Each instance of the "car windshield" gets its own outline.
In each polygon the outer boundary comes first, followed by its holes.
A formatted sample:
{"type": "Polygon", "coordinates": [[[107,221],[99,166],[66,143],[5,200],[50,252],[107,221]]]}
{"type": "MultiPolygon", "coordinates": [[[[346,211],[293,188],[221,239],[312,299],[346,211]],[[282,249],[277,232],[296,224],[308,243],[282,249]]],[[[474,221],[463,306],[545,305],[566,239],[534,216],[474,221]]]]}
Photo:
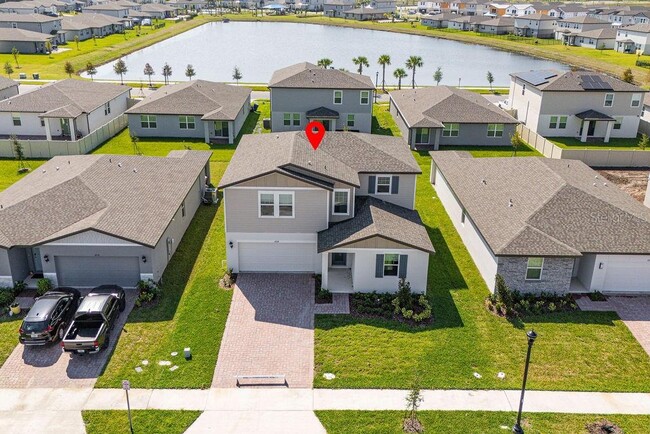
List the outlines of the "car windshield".
{"type": "Polygon", "coordinates": [[[38,333],[42,332],[46,329],[47,323],[47,321],[24,321],[22,326],[23,330],[27,333],[38,333]]]}

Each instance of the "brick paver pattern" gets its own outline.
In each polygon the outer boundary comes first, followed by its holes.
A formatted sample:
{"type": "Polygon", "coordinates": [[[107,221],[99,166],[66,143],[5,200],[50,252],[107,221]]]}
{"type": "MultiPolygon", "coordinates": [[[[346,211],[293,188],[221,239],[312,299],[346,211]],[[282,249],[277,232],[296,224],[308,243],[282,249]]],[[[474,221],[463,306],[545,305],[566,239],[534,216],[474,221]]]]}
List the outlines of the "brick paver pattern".
{"type": "MultiPolygon", "coordinates": [[[[113,350],[128,316],[134,305],[137,292],[133,290],[126,290],[127,300],[125,311],[121,312],[110,335],[109,347],[97,353],[80,356],[62,352],[59,342],[42,346],[24,346],[19,343],[0,369],[0,388],[36,388],[93,387],[104,366],[113,350]]],[[[16,333],[16,342],[18,342],[18,333],[16,333]]]]}
{"type": "Polygon", "coordinates": [[[332,303],[318,304],[315,305],[315,314],[349,314],[350,312],[349,300],[350,296],[346,293],[332,293],[332,303]]]}
{"type": "MultiPolygon", "coordinates": [[[[309,274],[240,274],[235,285],[232,302],[220,348],[212,387],[236,387],[236,376],[249,375],[284,375],[289,387],[311,388],[312,384],[314,365],[314,282],[309,274]]],[[[281,381],[259,381],[247,380],[241,384],[272,383],[281,385],[281,381]]]]}

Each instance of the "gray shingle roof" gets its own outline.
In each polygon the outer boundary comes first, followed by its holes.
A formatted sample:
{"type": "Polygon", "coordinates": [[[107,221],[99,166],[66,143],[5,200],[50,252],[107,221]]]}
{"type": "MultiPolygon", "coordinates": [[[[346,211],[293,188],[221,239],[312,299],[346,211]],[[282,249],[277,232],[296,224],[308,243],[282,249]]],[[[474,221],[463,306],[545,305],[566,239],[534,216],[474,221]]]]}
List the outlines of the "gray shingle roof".
{"type": "Polygon", "coordinates": [[[310,110],[306,112],[306,118],[339,118],[339,113],[336,111],[323,106],[310,110]]]}
{"type": "Polygon", "coordinates": [[[0,193],[0,247],[35,245],[86,230],[94,230],[152,247],[158,242],[196,180],[209,160],[211,152],[203,151],[186,151],[178,153],[172,153],[167,158],[117,155],[56,156],[21,180],[0,193]]]}
{"type": "Polygon", "coordinates": [[[598,19],[594,17],[586,16],[577,16],[575,17],[567,18],[560,21],[563,22],[569,23],[586,24],[598,24],[609,27],[612,25],[609,23],[598,19]]]}
{"type": "Polygon", "coordinates": [[[0,22],[14,22],[37,23],[41,23],[55,21],[59,21],[62,19],[59,17],[53,17],[42,14],[31,13],[29,14],[7,13],[2,13],[0,16],[0,22]]]}
{"type": "Polygon", "coordinates": [[[444,127],[444,123],[499,123],[510,124],[519,123],[516,119],[497,107],[479,94],[449,86],[435,86],[427,88],[400,90],[390,92],[390,97],[401,113],[409,127],[417,127],[440,128],[444,127]]]}
{"type": "Polygon", "coordinates": [[[17,42],[44,42],[51,39],[56,36],[22,29],[14,28],[0,28],[0,41],[17,42]]]}
{"type": "Polygon", "coordinates": [[[481,23],[481,25],[487,26],[504,27],[513,27],[514,25],[514,18],[512,17],[499,17],[488,20],[487,20],[481,23]]]}
{"type": "Polygon", "coordinates": [[[250,96],[251,90],[247,88],[202,80],[195,80],[166,86],[161,88],[125,112],[131,114],[158,114],[191,115],[203,116],[205,120],[234,120],[250,96]]]}
{"type": "Polygon", "coordinates": [[[356,186],[360,186],[359,173],[407,173],[420,174],[421,170],[408,148],[400,138],[396,137],[346,132],[327,132],[317,151],[313,150],[306,137],[303,131],[252,135],[244,135],[233,156],[220,182],[220,189],[282,169],[297,170],[356,186]]]}
{"type": "Polygon", "coordinates": [[[294,65],[274,71],[268,87],[285,88],[308,88],[341,89],[375,89],[374,85],[370,77],[364,75],[332,69],[326,69],[307,62],[294,65]]]}
{"type": "Polygon", "coordinates": [[[318,233],[318,251],[322,252],[376,236],[400,243],[430,253],[435,253],[432,243],[417,211],[405,208],[371,197],[356,197],[355,218],[336,224],[329,228],[318,233]]]}
{"type": "Polygon", "coordinates": [[[76,113],[89,113],[109,101],[121,95],[130,91],[129,87],[116,84],[91,82],[73,79],[67,79],[55,83],[51,83],[29,93],[17,95],[8,99],[0,101],[0,112],[21,112],[44,113],[66,107],[65,111],[72,111],[76,113]]]}
{"type": "Polygon", "coordinates": [[[615,39],[617,35],[617,30],[611,27],[607,27],[605,28],[597,29],[581,32],[576,35],[580,37],[598,39],[615,39]]]}
{"type": "Polygon", "coordinates": [[[581,161],[552,159],[538,157],[477,159],[463,158],[449,152],[431,152],[433,161],[441,171],[469,216],[496,255],[535,256],[579,256],[583,253],[650,254],[650,210],[604,179],[581,161]]]}
{"type": "Polygon", "coordinates": [[[625,31],[630,31],[644,33],[650,33],[650,23],[641,23],[639,24],[638,24],[622,27],[618,30],[625,31]]]}
{"type": "Polygon", "coordinates": [[[575,114],[576,117],[583,120],[600,120],[615,121],[615,119],[610,116],[597,111],[592,109],[591,109],[575,114]]]}
{"type": "Polygon", "coordinates": [[[113,3],[107,3],[105,4],[101,4],[83,7],[83,11],[87,11],[86,10],[94,12],[95,11],[117,11],[128,10],[130,6],[125,6],[113,3]]]}
{"type": "MultiPolygon", "coordinates": [[[[590,92],[599,91],[609,92],[613,91],[634,92],[646,92],[638,86],[623,81],[605,74],[591,71],[537,71],[540,72],[547,72],[548,79],[543,83],[536,85],[529,83],[529,85],[544,91],[577,91],[581,92],[586,91],[590,92]],[[581,85],[583,75],[588,76],[597,76],[610,85],[612,89],[605,90],[601,89],[597,90],[585,90],[581,85]]],[[[512,73],[511,76],[526,81],[526,77],[530,72],[512,73]]]]}
{"type": "Polygon", "coordinates": [[[0,77],[0,90],[4,90],[10,87],[19,85],[19,83],[11,79],[4,77],[0,77]]]}
{"type": "Polygon", "coordinates": [[[96,28],[105,27],[111,25],[122,25],[122,21],[115,17],[98,13],[82,14],[84,13],[71,16],[64,16],[62,19],[62,30],[82,30],[92,28],[96,28]]]}

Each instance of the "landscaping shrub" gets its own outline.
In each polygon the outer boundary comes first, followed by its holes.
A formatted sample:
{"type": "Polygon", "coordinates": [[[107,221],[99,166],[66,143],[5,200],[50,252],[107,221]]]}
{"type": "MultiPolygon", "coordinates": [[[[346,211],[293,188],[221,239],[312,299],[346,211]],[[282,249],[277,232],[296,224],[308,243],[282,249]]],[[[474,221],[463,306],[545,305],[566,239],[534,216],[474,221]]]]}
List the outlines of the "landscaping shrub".
{"type": "Polygon", "coordinates": [[[356,293],[351,295],[351,307],[353,312],[362,316],[376,317],[396,320],[413,324],[420,324],[432,318],[432,309],[428,300],[424,294],[414,294],[411,292],[410,283],[401,278],[397,294],[371,292],[373,293],[356,293]]]}
{"type": "Polygon", "coordinates": [[[4,311],[7,308],[12,304],[15,298],[14,292],[13,292],[12,288],[0,288],[0,310],[4,311]]]}
{"type": "Polygon", "coordinates": [[[135,303],[136,307],[140,307],[144,304],[153,302],[156,297],[158,297],[161,292],[160,288],[151,278],[146,281],[142,280],[138,281],[136,287],[139,291],[139,293],[135,303]]]}
{"type": "Polygon", "coordinates": [[[27,284],[23,281],[15,281],[14,283],[13,292],[16,296],[21,293],[21,292],[27,288],[27,284]]]}
{"type": "Polygon", "coordinates": [[[624,431],[617,425],[611,422],[606,419],[603,419],[592,423],[586,424],[585,428],[589,434],[624,434],[624,431]]]}
{"type": "Polygon", "coordinates": [[[591,301],[602,302],[606,301],[608,299],[599,291],[589,292],[588,296],[591,301]]]}
{"type": "Polygon", "coordinates": [[[41,296],[45,294],[47,292],[53,289],[53,287],[52,283],[50,279],[44,278],[42,278],[37,281],[37,288],[36,295],[40,297],[41,296]]]}
{"type": "Polygon", "coordinates": [[[332,293],[328,290],[324,288],[318,288],[315,293],[315,302],[319,304],[327,304],[332,303],[333,300],[332,293]]]}
{"type": "Polygon", "coordinates": [[[234,273],[232,268],[228,268],[226,272],[222,278],[220,279],[219,284],[222,288],[226,289],[230,289],[235,284],[237,275],[234,273]]]}

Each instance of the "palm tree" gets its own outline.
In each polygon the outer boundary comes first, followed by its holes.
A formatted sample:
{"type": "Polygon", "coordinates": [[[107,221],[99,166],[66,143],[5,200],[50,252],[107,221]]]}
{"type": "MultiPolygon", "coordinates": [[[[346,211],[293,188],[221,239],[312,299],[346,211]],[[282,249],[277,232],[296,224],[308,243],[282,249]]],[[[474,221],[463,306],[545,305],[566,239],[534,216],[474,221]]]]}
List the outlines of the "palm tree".
{"type": "Polygon", "coordinates": [[[358,74],[362,74],[364,66],[369,67],[369,63],[367,58],[364,56],[359,56],[357,57],[352,59],[353,63],[358,66],[358,74]]]}
{"type": "Polygon", "coordinates": [[[121,84],[123,84],[123,76],[128,70],[124,60],[120,59],[113,65],[114,72],[118,75],[120,75],[121,84]]]}
{"type": "Polygon", "coordinates": [[[169,82],[169,78],[172,74],[172,67],[166,63],[165,63],[163,67],[162,74],[163,75],[165,84],[168,84],[169,82]]]}
{"type": "Polygon", "coordinates": [[[185,75],[189,78],[190,82],[192,79],[192,77],[196,75],[196,73],[192,65],[190,64],[188,64],[185,71],[185,75]]]}
{"type": "Polygon", "coordinates": [[[385,54],[380,56],[378,60],[378,64],[382,66],[382,90],[385,91],[385,74],[386,66],[391,64],[391,59],[389,55],[385,54]]]}
{"type": "Polygon", "coordinates": [[[319,60],[318,59],[317,66],[327,69],[333,64],[333,61],[331,59],[327,58],[323,58],[319,60]]]}
{"type": "Polygon", "coordinates": [[[152,87],[151,76],[156,74],[152,66],[148,63],[146,63],[144,69],[144,74],[148,76],[149,81],[149,85],[150,89],[152,87]]]}
{"type": "Polygon", "coordinates": [[[419,56],[411,56],[407,59],[406,64],[407,68],[412,70],[412,87],[414,90],[415,86],[415,76],[416,68],[421,67],[423,66],[423,62],[421,57],[419,56]]]}
{"type": "Polygon", "coordinates": [[[403,78],[407,77],[407,75],[406,71],[402,68],[398,68],[394,71],[393,76],[398,79],[398,89],[402,90],[401,89],[401,83],[403,78]]]}
{"type": "Polygon", "coordinates": [[[45,50],[48,54],[51,57],[53,46],[52,47],[52,43],[50,40],[46,40],[44,46],[45,50]]]}
{"type": "Polygon", "coordinates": [[[97,72],[97,70],[95,66],[94,66],[92,62],[88,62],[86,66],[86,72],[90,77],[91,75],[91,81],[94,81],[94,76],[97,72]]]}

